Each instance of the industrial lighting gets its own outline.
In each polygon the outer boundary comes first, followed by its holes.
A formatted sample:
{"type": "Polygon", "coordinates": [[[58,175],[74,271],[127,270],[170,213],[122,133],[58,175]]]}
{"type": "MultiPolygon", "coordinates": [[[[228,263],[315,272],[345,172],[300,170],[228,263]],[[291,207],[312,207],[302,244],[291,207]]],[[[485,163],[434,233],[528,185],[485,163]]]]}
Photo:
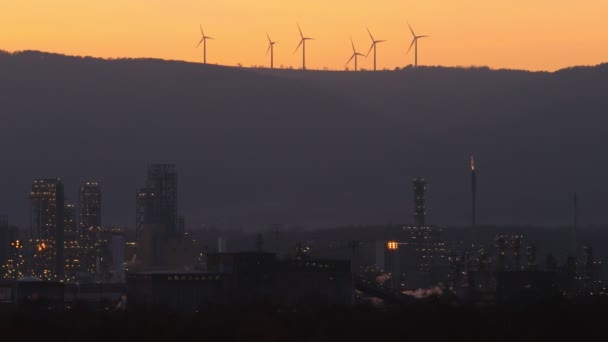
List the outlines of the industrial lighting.
{"type": "Polygon", "coordinates": [[[398,243],[395,241],[388,241],[387,244],[387,249],[390,250],[397,250],[398,248],[398,243]]]}

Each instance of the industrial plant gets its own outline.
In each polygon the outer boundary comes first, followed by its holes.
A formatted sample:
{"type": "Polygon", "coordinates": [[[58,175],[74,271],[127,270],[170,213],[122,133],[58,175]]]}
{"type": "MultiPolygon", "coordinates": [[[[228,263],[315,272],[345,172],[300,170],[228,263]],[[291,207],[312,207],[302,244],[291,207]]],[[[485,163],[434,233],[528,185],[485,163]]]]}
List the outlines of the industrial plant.
{"type": "Polygon", "coordinates": [[[369,302],[375,305],[402,305],[430,298],[451,298],[463,304],[487,306],[521,301],[534,302],[555,296],[574,298],[608,295],[601,271],[602,262],[590,244],[578,245],[577,240],[577,196],[574,196],[574,220],[570,252],[561,261],[551,253],[539,256],[539,242],[528,238],[525,233],[489,230],[477,222],[477,178],[475,160],[470,156],[471,224],[456,235],[447,228],[431,224],[427,209],[427,180],[421,177],[412,178],[413,206],[411,223],[341,227],[335,229],[291,232],[280,224],[273,224],[271,229],[256,234],[188,230],[178,208],[178,171],[174,164],[154,164],[149,166],[144,186],[135,191],[135,231],[102,224],[102,186],[95,180],[80,184],[76,204],[68,200],[62,179],[34,179],[28,199],[30,204],[30,227],[26,232],[9,225],[5,216],[0,219],[0,260],[2,264],[1,301],[5,304],[18,306],[41,296],[53,303],[52,310],[66,310],[82,300],[90,307],[118,306],[123,310],[163,310],[193,312],[212,308],[261,303],[286,308],[315,304],[320,306],[335,305],[351,306],[369,302]]]}

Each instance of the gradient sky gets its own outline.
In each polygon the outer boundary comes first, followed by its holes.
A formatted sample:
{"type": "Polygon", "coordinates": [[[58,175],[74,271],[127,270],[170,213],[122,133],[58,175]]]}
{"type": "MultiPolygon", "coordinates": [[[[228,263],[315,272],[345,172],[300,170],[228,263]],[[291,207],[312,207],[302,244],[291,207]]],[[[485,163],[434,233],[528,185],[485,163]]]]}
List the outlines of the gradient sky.
{"type": "MultiPolygon", "coordinates": [[[[369,26],[376,39],[389,40],[378,47],[378,68],[391,68],[413,63],[413,53],[405,54],[412,38],[407,27],[408,20],[418,34],[432,36],[419,42],[419,64],[453,66],[482,66],[537,70],[553,70],[574,65],[592,65],[608,61],[608,0],[567,1],[563,0],[514,0],[506,1],[484,0],[309,0],[305,1],[275,0],[47,0],[0,0],[0,49],[14,51],[30,49],[69,54],[105,57],[148,57],[194,61],[202,61],[202,48],[194,49],[200,38],[199,23],[203,25],[207,34],[217,39],[208,44],[208,62],[227,65],[241,64],[245,66],[268,64],[266,31],[278,42],[275,48],[275,65],[301,67],[301,53],[293,54],[298,42],[297,21],[307,35],[318,39],[307,44],[307,67],[318,69],[326,68],[342,70],[351,53],[350,41],[351,35],[360,52],[367,53],[371,41],[364,27],[369,26]]],[[[360,68],[372,68],[372,58],[360,59],[360,68]]]]}

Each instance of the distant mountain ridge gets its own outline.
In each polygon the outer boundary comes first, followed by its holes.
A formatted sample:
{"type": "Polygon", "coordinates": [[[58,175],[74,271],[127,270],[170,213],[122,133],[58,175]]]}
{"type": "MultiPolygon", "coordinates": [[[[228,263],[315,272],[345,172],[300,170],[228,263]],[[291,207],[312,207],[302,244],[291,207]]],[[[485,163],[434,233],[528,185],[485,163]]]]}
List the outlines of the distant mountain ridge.
{"type": "Polygon", "coordinates": [[[608,222],[604,199],[608,191],[608,157],[605,152],[608,118],[608,64],[546,72],[425,67],[376,72],[345,72],[251,69],[148,59],[102,60],[28,51],[20,53],[0,53],[0,141],[2,166],[0,212],[6,212],[12,222],[28,226],[27,193],[34,177],[61,177],[65,182],[68,197],[75,201],[78,183],[91,177],[102,181],[104,188],[104,224],[134,225],[134,189],[143,185],[147,163],[173,162],[179,166],[180,208],[191,229],[206,223],[260,229],[276,222],[324,227],[341,224],[410,222],[413,203],[411,177],[422,176],[428,180],[428,215],[430,223],[465,224],[470,220],[468,156],[474,152],[478,163],[479,223],[568,224],[571,220],[571,192],[579,191],[581,224],[608,222]]]}

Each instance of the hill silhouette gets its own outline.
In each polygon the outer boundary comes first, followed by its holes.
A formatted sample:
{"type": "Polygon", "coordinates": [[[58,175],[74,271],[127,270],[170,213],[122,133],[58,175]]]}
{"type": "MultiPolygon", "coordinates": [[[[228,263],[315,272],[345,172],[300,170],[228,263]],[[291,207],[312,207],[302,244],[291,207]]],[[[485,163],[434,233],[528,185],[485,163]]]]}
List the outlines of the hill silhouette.
{"type": "Polygon", "coordinates": [[[104,224],[134,225],[134,190],[143,184],[148,163],[177,163],[180,180],[180,209],[192,229],[203,223],[257,227],[276,222],[318,226],[339,224],[409,222],[412,205],[411,178],[419,175],[428,179],[429,222],[460,225],[469,221],[469,192],[468,154],[475,153],[478,166],[479,223],[569,224],[571,192],[579,191],[582,224],[608,222],[603,202],[608,189],[608,160],[603,148],[607,144],[608,65],[574,68],[548,73],[502,70],[427,67],[378,72],[343,72],[249,69],[147,59],[102,60],[29,51],[0,54],[0,139],[2,167],[0,211],[8,213],[12,222],[27,226],[27,195],[34,177],[60,177],[65,181],[68,199],[76,200],[78,182],[96,178],[104,183],[104,224]]]}

